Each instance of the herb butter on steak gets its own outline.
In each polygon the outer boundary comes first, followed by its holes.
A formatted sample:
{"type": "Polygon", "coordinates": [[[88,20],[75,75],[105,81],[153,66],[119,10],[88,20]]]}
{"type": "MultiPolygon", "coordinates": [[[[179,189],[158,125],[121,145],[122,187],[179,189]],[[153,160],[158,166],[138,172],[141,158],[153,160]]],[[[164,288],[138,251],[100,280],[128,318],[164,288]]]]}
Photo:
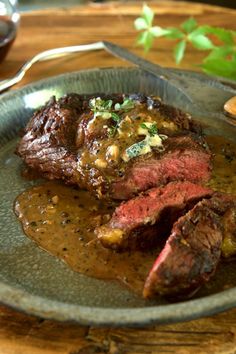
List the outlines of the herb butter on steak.
{"type": "Polygon", "coordinates": [[[57,100],[53,98],[43,107],[34,114],[26,127],[25,132],[17,148],[17,153],[26,163],[30,167],[49,179],[60,179],[68,183],[87,189],[100,198],[128,199],[145,190],[165,184],[171,181],[188,181],[196,183],[206,182],[210,177],[211,171],[211,155],[201,134],[199,128],[188,115],[175,108],[165,105],[157,98],[153,98],[140,95],[106,95],[87,96],[76,94],[69,94],[57,100]]]}

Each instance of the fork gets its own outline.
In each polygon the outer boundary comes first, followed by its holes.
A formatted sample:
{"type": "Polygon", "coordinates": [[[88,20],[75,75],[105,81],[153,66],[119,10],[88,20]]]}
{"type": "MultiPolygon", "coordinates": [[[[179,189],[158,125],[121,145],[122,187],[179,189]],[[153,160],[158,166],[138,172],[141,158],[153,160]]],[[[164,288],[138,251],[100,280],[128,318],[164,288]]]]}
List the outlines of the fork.
{"type": "Polygon", "coordinates": [[[24,64],[17,72],[13,77],[0,81],[0,92],[5,90],[20,82],[25,75],[28,70],[37,62],[45,61],[58,58],[64,56],[78,52],[98,50],[104,49],[104,43],[100,41],[101,42],[97,42],[89,44],[72,46],[56,48],[44,51],[37,54],[29,60],[24,63],[24,64]]]}
{"type": "Polygon", "coordinates": [[[104,50],[113,55],[134,64],[143,70],[152,74],[159,80],[160,87],[163,86],[163,99],[170,100],[169,103],[187,111],[191,114],[200,117],[212,117],[213,121],[218,118],[222,121],[227,120],[222,110],[224,103],[233,96],[236,96],[236,89],[232,82],[218,80],[204,75],[191,76],[191,78],[185,75],[178,75],[174,71],[142,58],[122,47],[107,41],[101,41],[88,44],[56,48],[44,51],[36,55],[25,63],[13,77],[0,81],[0,93],[19,82],[34,63],[53,59],[74,53],[79,52],[99,50],[104,50]]]}
{"type": "MultiPolygon", "coordinates": [[[[37,54],[27,61],[24,64],[17,72],[13,77],[4,80],[0,80],[0,93],[5,90],[13,86],[22,80],[28,70],[37,62],[45,61],[50,60],[69,55],[74,53],[98,50],[104,50],[113,55],[130,62],[151,73],[155,75],[160,77],[164,81],[168,81],[173,88],[187,96],[186,93],[186,88],[185,79],[180,77],[170,70],[163,67],[157,64],[152,63],[140,57],[119,46],[107,41],[100,41],[89,44],[55,48],[44,51],[37,54]]],[[[209,82],[210,86],[213,84],[220,89],[230,92],[235,94],[235,86],[231,87],[227,85],[222,84],[219,80],[212,80],[212,83],[209,82]]]]}

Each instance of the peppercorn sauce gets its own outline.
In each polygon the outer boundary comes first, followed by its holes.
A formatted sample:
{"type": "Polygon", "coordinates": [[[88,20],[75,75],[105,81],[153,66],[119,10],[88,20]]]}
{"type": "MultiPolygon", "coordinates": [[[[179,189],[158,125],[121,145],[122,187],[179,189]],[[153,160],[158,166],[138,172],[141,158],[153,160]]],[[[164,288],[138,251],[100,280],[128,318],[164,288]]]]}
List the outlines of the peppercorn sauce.
{"type": "MultiPolygon", "coordinates": [[[[95,227],[107,222],[116,206],[115,202],[98,200],[86,191],[66,186],[59,182],[50,181],[28,189],[16,198],[14,209],[22,225],[25,234],[45,250],[66,262],[73,270],[93,277],[105,279],[116,279],[127,285],[137,293],[141,293],[145,279],[163,244],[158,248],[148,251],[130,251],[119,253],[105,248],[98,242],[94,233],[95,227]]],[[[206,138],[210,148],[214,155],[213,160],[213,171],[212,178],[207,185],[216,190],[236,195],[236,145],[220,137],[211,136],[206,138]]],[[[208,287],[208,292],[211,287],[217,289],[231,286],[233,282],[236,286],[235,275],[235,261],[230,266],[228,262],[227,271],[221,270],[216,274],[215,278],[208,287]]]]}

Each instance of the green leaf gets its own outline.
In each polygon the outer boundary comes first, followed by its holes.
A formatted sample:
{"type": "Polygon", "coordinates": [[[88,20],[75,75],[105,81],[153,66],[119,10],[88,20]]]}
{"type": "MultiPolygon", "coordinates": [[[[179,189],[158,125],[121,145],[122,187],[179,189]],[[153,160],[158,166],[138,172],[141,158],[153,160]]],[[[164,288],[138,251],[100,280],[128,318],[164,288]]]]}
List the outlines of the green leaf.
{"type": "Polygon", "coordinates": [[[168,27],[166,30],[167,30],[167,32],[165,36],[166,38],[171,39],[181,39],[185,37],[184,33],[182,32],[177,28],[168,27]]]}
{"type": "Polygon", "coordinates": [[[197,22],[193,17],[189,18],[180,25],[180,28],[170,27],[165,28],[158,26],[153,26],[154,16],[154,12],[146,3],[143,7],[141,16],[135,22],[135,28],[143,32],[137,37],[137,43],[143,46],[143,47],[146,52],[152,47],[154,39],[157,38],[162,37],[173,40],[179,40],[179,42],[174,49],[174,55],[176,63],[180,63],[184,56],[187,43],[190,42],[196,49],[208,51],[207,55],[202,64],[202,68],[205,72],[212,73],[231,78],[235,78],[236,54],[236,31],[226,29],[207,25],[203,25],[199,26],[197,22]]]}
{"type": "Polygon", "coordinates": [[[215,48],[214,44],[212,42],[208,37],[203,34],[199,34],[199,33],[192,32],[192,33],[188,35],[188,39],[192,44],[194,47],[200,50],[209,50],[215,48]]]}
{"type": "Polygon", "coordinates": [[[145,52],[148,52],[152,46],[153,44],[154,37],[153,36],[149,31],[147,34],[147,35],[144,47],[145,52]]]}
{"type": "Polygon", "coordinates": [[[136,40],[137,44],[142,45],[144,46],[148,32],[149,31],[145,31],[141,33],[140,33],[137,38],[136,40]]]}
{"type": "Polygon", "coordinates": [[[142,16],[150,28],[151,25],[152,27],[152,23],[154,18],[154,13],[150,7],[146,4],[144,4],[143,7],[142,12],[142,16]]]}
{"type": "Polygon", "coordinates": [[[148,28],[148,25],[144,18],[138,17],[140,18],[138,18],[134,21],[134,25],[136,30],[144,30],[148,28]]]}
{"type": "Polygon", "coordinates": [[[109,111],[111,109],[112,105],[112,100],[103,100],[99,97],[95,97],[97,98],[90,99],[89,104],[89,106],[93,112],[97,113],[98,111],[100,112],[109,111]]]}
{"type": "Polygon", "coordinates": [[[132,99],[126,98],[125,97],[122,104],[117,103],[119,104],[115,105],[115,109],[126,111],[133,109],[135,107],[135,103],[132,99]]]}
{"type": "Polygon", "coordinates": [[[112,111],[111,116],[112,120],[116,122],[120,122],[121,119],[119,115],[113,112],[112,111]]]}
{"type": "Polygon", "coordinates": [[[197,21],[192,17],[190,17],[190,18],[186,20],[186,21],[181,24],[181,28],[187,33],[191,33],[197,26],[197,21]]]}
{"type": "Polygon", "coordinates": [[[148,52],[152,46],[154,37],[153,36],[149,31],[144,31],[146,32],[143,32],[139,35],[137,39],[137,43],[143,46],[146,53],[147,52],[148,52]]]}
{"type": "Polygon", "coordinates": [[[234,43],[234,37],[236,34],[236,32],[234,35],[234,32],[230,30],[227,30],[223,28],[216,27],[205,25],[206,26],[201,26],[198,28],[199,34],[200,32],[203,34],[213,34],[223,42],[226,44],[231,45],[235,44],[234,43]]]}
{"type": "Polygon", "coordinates": [[[112,100],[106,100],[108,101],[103,101],[103,106],[102,106],[104,110],[110,110],[112,106],[112,102],[113,104],[112,100]]]}
{"type": "Polygon", "coordinates": [[[179,64],[182,60],[185,52],[186,46],[186,42],[187,41],[183,40],[181,41],[175,46],[174,51],[174,56],[176,64],[179,64]]]}
{"type": "Polygon", "coordinates": [[[154,26],[150,28],[149,31],[154,37],[159,37],[164,36],[169,33],[169,31],[158,26],[154,26]]]}
{"type": "Polygon", "coordinates": [[[149,126],[146,125],[148,124],[142,123],[141,122],[140,127],[147,130],[151,137],[152,136],[156,136],[154,135],[158,134],[157,123],[154,123],[149,126]]]}
{"type": "Polygon", "coordinates": [[[205,58],[206,60],[210,59],[214,59],[225,58],[231,55],[234,55],[235,51],[234,47],[232,46],[220,46],[222,47],[217,47],[212,50],[209,55],[205,58]]]}
{"type": "Polygon", "coordinates": [[[220,58],[216,59],[210,59],[204,60],[203,64],[201,66],[204,72],[208,74],[212,74],[232,79],[236,80],[236,59],[230,60],[220,58]]]}

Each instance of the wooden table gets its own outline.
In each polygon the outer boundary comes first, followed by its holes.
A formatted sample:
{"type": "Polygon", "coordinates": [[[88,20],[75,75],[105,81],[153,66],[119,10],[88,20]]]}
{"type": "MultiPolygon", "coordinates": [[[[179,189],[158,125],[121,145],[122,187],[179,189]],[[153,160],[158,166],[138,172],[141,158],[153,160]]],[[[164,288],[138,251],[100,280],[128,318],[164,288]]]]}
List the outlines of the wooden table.
{"type": "MultiPolygon", "coordinates": [[[[93,328],[44,320],[22,314],[2,306],[0,310],[0,354],[52,354],[56,353],[71,354],[81,354],[104,353],[116,354],[131,353],[147,353],[206,354],[231,354],[236,353],[236,309],[214,316],[190,322],[177,324],[138,329],[117,328],[117,329],[93,328]]],[[[73,8],[47,10],[23,14],[19,34],[10,53],[4,63],[0,64],[0,77],[5,78],[13,74],[21,65],[26,60],[38,52],[49,48],[94,42],[104,39],[111,41],[133,50],[142,56],[142,50],[134,46],[136,34],[133,25],[133,20],[140,14],[142,3],[116,3],[94,4],[73,8]]],[[[160,26],[176,26],[189,16],[193,16],[202,24],[207,24],[236,29],[236,11],[222,8],[174,1],[158,1],[150,3],[157,15],[157,21],[160,26]]],[[[18,86],[19,87],[32,81],[66,72],[95,67],[121,66],[127,64],[104,52],[89,52],[38,64],[34,66],[18,86]]],[[[171,50],[171,42],[160,38],[147,58],[166,66],[174,66],[171,50]]],[[[202,53],[191,49],[181,67],[188,69],[201,61],[202,53]]]]}

